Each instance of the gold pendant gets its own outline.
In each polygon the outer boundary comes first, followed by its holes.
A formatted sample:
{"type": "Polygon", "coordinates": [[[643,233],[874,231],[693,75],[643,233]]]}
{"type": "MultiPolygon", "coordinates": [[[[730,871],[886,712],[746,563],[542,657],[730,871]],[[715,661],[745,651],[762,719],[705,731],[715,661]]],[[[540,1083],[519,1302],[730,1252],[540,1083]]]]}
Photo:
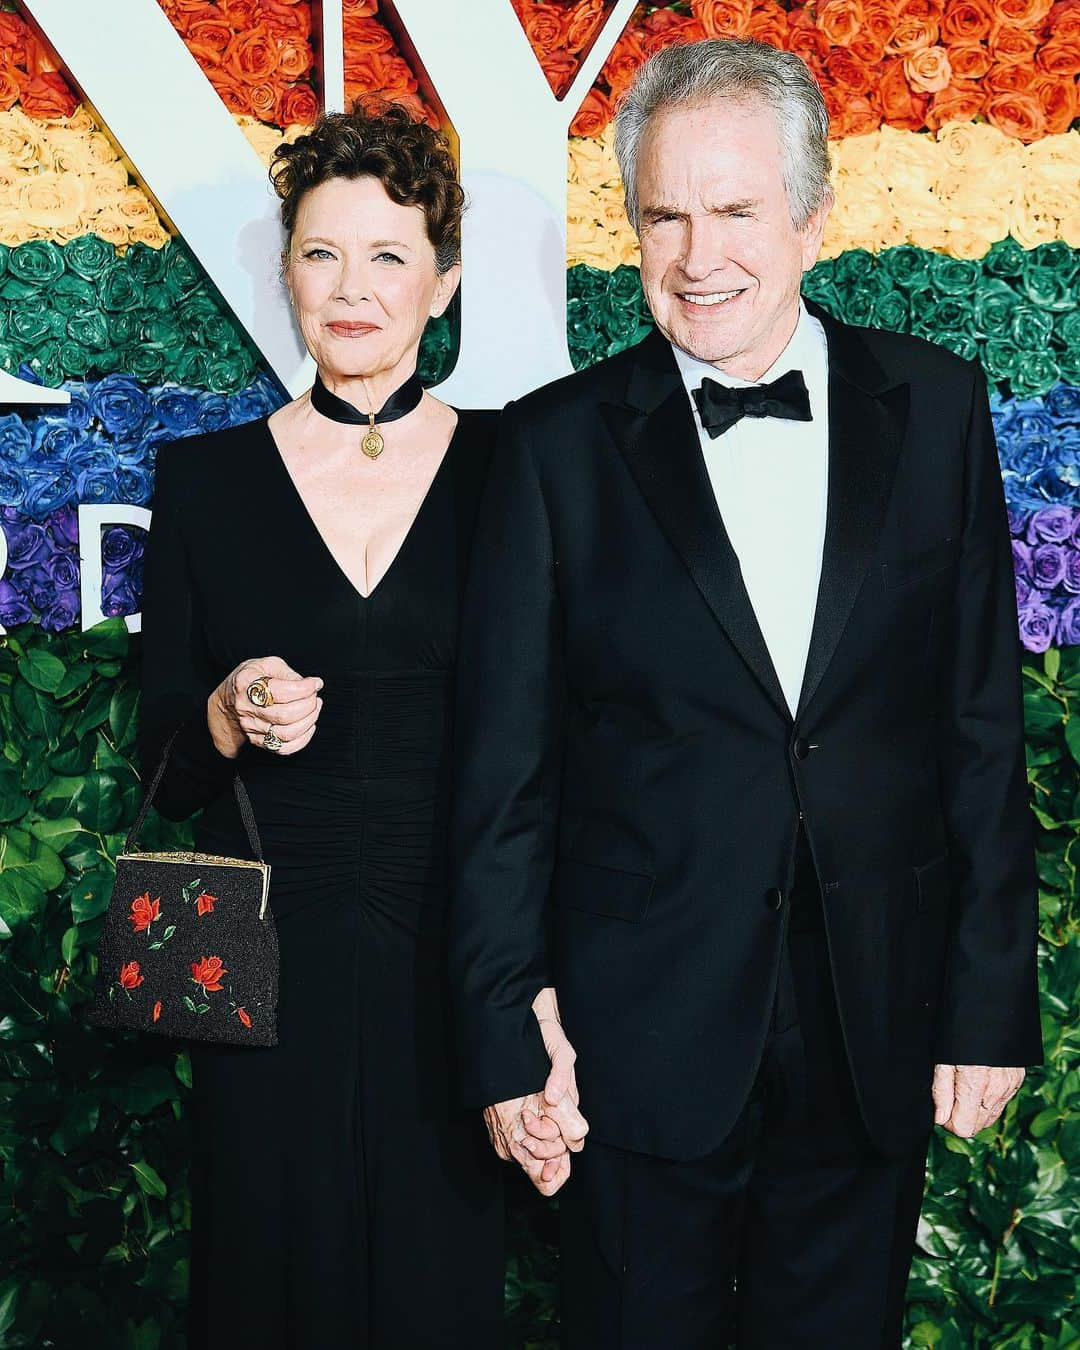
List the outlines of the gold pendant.
{"type": "Polygon", "coordinates": [[[379,458],[385,447],[384,437],[376,430],[371,430],[364,437],[361,444],[361,449],[366,456],[373,460],[379,458]]]}

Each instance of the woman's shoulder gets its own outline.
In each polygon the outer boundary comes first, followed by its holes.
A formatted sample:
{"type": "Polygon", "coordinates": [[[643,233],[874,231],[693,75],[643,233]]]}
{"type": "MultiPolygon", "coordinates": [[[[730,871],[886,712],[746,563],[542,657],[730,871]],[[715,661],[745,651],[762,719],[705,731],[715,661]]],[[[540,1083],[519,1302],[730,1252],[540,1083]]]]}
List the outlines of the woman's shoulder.
{"type": "Polygon", "coordinates": [[[155,464],[155,491],[165,489],[182,495],[189,491],[205,492],[210,484],[218,492],[235,477],[239,481],[244,474],[251,476],[251,455],[264,452],[267,435],[267,418],[263,417],[244,424],[211,431],[165,443],[157,448],[155,464]]]}

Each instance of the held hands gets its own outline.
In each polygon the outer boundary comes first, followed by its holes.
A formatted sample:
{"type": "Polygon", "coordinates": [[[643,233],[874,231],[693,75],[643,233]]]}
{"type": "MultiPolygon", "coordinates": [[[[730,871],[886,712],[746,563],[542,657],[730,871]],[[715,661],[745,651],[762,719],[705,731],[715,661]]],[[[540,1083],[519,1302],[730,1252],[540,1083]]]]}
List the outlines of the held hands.
{"type": "Polygon", "coordinates": [[[533,1007],[551,1063],[551,1070],[543,1091],[486,1107],[484,1118],[493,1147],[501,1158],[518,1162],[541,1194],[548,1196],[555,1194],[570,1176],[570,1152],[581,1152],[589,1126],[579,1110],[579,1098],[574,1068],[576,1055],[562,1028],[555,990],[547,987],[536,996],[533,1007]]]}
{"type": "Polygon", "coordinates": [[[300,677],[281,657],[271,656],[243,662],[210,695],[207,705],[208,726],[216,748],[225,757],[235,759],[246,740],[260,749],[268,749],[263,739],[271,728],[282,743],[276,754],[290,755],[304,748],[313,737],[322,704],[318,692],[324,686],[321,677],[300,677]],[[272,697],[271,706],[259,707],[252,703],[247,694],[248,686],[263,676],[272,697]]]}
{"type": "Polygon", "coordinates": [[[1007,1104],[1019,1089],[1025,1078],[1025,1070],[1021,1068],[939,1064],[935,1068],[932,1091],[935,1108],[935,1122],[959,1137],[969,1138],[996,1122],[1007,1104]]]}

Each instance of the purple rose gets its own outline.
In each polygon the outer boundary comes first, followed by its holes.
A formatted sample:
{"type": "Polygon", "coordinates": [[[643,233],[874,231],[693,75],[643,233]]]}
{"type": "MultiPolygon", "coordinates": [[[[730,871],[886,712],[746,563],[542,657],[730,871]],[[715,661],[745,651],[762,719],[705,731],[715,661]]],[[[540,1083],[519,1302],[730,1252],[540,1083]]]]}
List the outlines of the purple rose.
{"type": "Polygon", "coordinates": [[[1074,525],[1071,537],[1071,542],[1075,548],[1080,548],[1080,511],[1077,511],[1074,525]]]}
{"type": "Polygon", "coordinates": [[[1024,533],[1030,518],[1030,512],[1019,506],[1011,504],[1007,508],[1008,522],[1010,535],[1015,538],[1021,537],[1024,533]]]}
{"type": "Polygon", "coordinates": [[[49,529],[58,543],[73,548],[78,546],[79,536],[78,514],[75,508],[69,505],[53,513],[49,518],[49,529]]]}
{"type": "Polygon", "coordinates": [[[1071,548],[1066,551],[1065,560],[1065,575],[1063,580],[1065,589],[1075,594],[1080,594],[1080,552],[1075,548],[1071,548]]]}
{"type": "Polygon", "coordinates": [[[1041,542],[1062,543],[1070,537],[1074,522],[1074,513],[1070,507],[1063,505],[1056,505],[1043,508],[1033,513],[1027,529],[1027,541],[1032,544],[1041,542]]]}
{"type": "Polygon", "coordinates": [[[1067,602],[1060,615],[1058,640],[1062,646],[1073,646],[1080,645],[1080,597],[1067,602]]]}
{"type": "Polygon", "coordinates": [[[12,580],[23,597],[39,612],[47,610],[55,601],[57,592],[55,584],[49,574],[43,566],[34,566],[12,574],[12,580]]]}
{"type": "Polygon", "coordinates": [[[13,571],[21,570],[35,565],[47,557],[49,553],[48,542],[44,527],[34,524],[25,524],[7,533],[8,568],[13,571]]]}
{"type": "Polygon", "coordinates": [[[113,526],[104,531],[102,542],[102,558],[104,567],[108,570],[117,571],[124,569],[136,556],[136,541],[128,527],[122,526],[113,526]]]}
{"type": "Polygon", "coordinates": [[[7,628],[29,621],[32,617],[33,611],[9,580],[0,580],[0,622],[7,628]]]}
{"type": "Polygon", "coordinates": [[[56,596],[55,601],[41,616],[41,625],[46,631],[59,632],[72,627],[78,623],[81,611],[80,594],[76,591],[65,591],[56,596]]]}
{"type": "Polygon", "coordinates": [[[1018,609],[1022,609],[1027,602],[1032,593],[1032,587],[1027,580],[1019,576],[1015,576],[1014,580],[1017,604],[1018,609]]]}
{"type": "Polygon", "coordinates": [[[70,553],[57,553],[45,563],[45,569],[59,591],[71,590],[79,587],[80,573],[78,559],[70,553]]]}
{"type": "Polygon", "coordinates": [[[1022,644],[1026,650],[1036,653],[1046,652],[1054,640],[1057,626],[1057,615],[1055,610],[1044,604],[1039,603],[1029,604],[1019,612],[1019,628],[1022,644]]]}
{"type": "Polygon", "coordinates": [[[102,591],[102,612],[107,617],[116,617],[136,613],[139,608],[139,599],[128,578],[120,573],[108,573],[104,577],[102,591]]]}
{"type": "Polygon", "coordinates": [[[1014,573],[1018,576],[1030,579],[1032,575],[1031,547],[1019,539],[1013,539],[1011,542],[1014,573]]]}
{"type": "Polygon", "coordinates": [[[1043,590],[1051,591],[1063,580],[1065,573],[1065,550],[1058,544],[1048,543],[1037,546],[1032,553],[1032,570],[1036,585],[1043,590]]]}

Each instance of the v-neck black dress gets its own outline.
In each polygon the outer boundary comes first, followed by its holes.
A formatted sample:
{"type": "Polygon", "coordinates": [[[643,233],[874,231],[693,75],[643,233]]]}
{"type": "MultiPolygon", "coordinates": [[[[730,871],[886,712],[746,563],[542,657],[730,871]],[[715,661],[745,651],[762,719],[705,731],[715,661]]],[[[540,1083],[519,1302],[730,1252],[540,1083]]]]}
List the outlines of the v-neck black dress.
{"type": "Polygon", "coordinates": [[[496,414],[462,412],[449,447],[400,552],[369,598],[356,592],[318,533],[263,420],[162,448],[146,562],[143,610],[143,763],[148,771],[177,722],[185,723],[156,801],[174,819],[205,808],[196,833],[200,849],[250,856],[230,787],[237,766],[249,793],[272,874],[270,897],[280,944],[279,1045],[270,1049],[193,1047],[193,1217],[190,1350],[318,1350],[484,1348],[500,1344],[503,1269],[500,1170],[477,1116],[456,1111],[443,955],[450,724],[459,606],[473,524],[496,428],[496,414]],[[238,663],[277,654],[301,674],[322,676],[324,707],[307,748],[286,758],[247,745],[236,762],[220,757],[209,738],[206,696],[238,663]]]}

